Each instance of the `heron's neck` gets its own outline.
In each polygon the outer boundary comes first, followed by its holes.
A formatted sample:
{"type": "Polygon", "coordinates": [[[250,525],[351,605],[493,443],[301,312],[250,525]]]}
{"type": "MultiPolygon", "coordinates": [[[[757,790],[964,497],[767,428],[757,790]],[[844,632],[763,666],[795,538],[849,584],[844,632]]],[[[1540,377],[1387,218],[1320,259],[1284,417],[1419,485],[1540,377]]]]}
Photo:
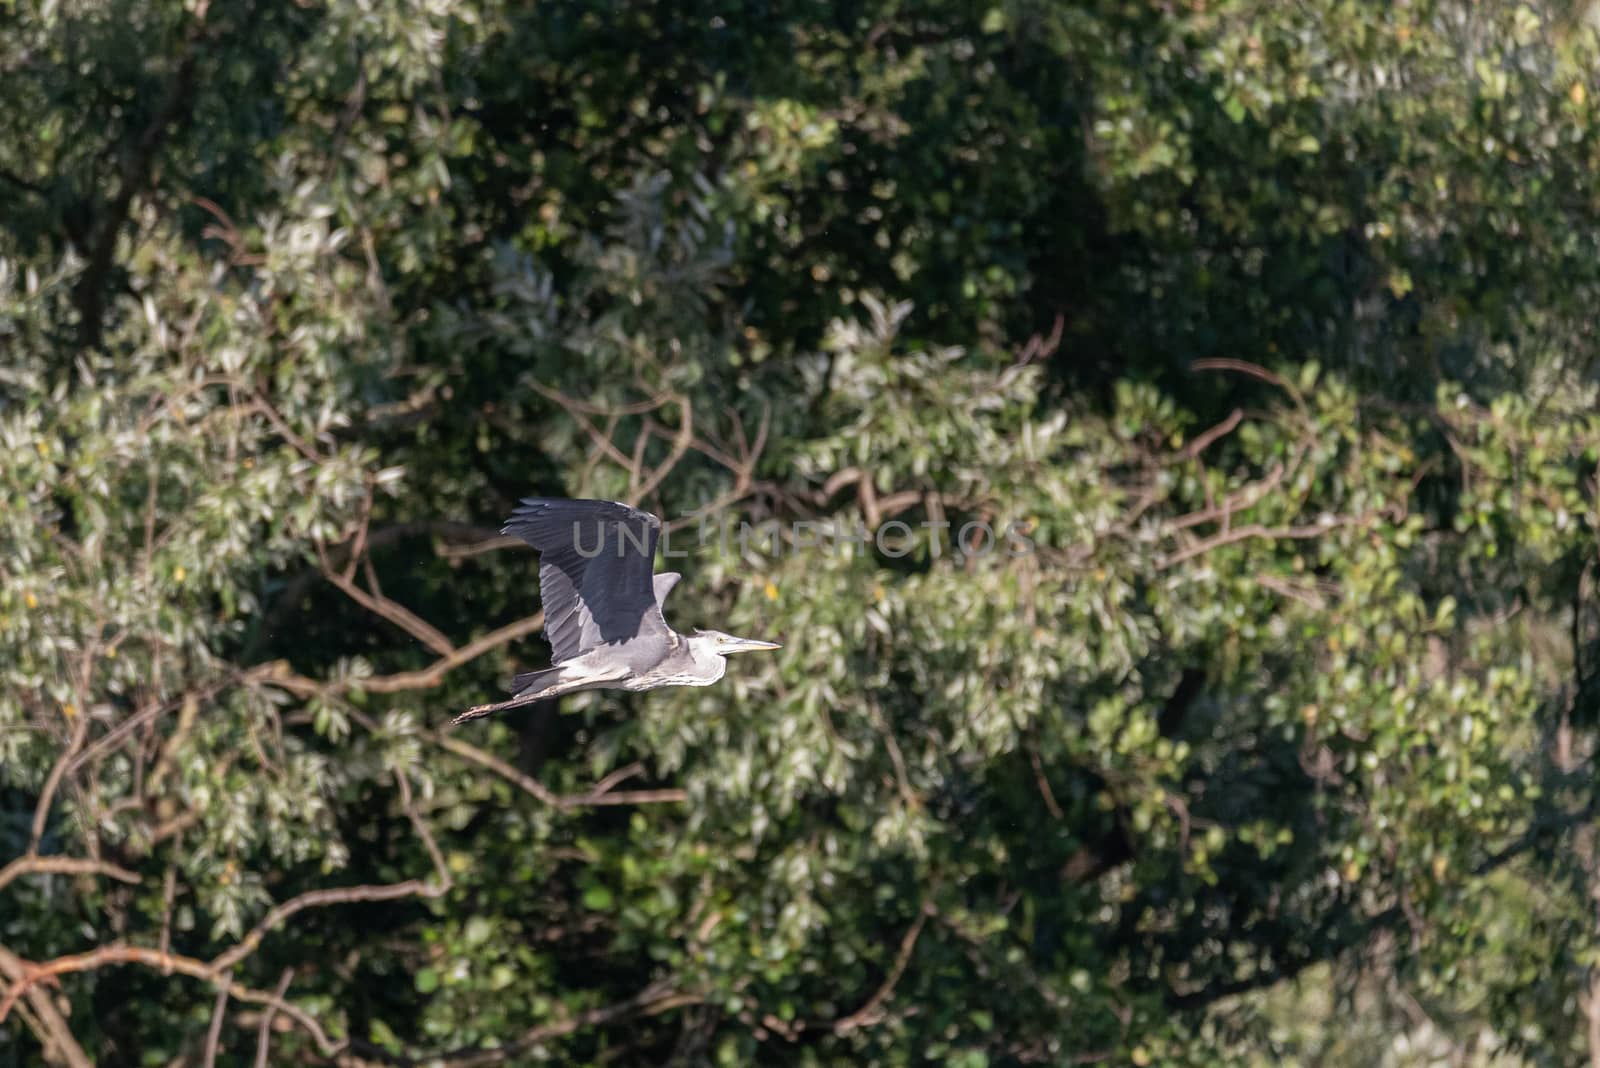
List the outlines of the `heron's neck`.
{"type": "Polygon", "coordinates": [[[707,677],[707,683],[718,681],[722,678],[726,670],[726,657],[718,652],[707,643],[696,641],[690,641],[690,655],[699,670],[697,674],[707,677]]]}

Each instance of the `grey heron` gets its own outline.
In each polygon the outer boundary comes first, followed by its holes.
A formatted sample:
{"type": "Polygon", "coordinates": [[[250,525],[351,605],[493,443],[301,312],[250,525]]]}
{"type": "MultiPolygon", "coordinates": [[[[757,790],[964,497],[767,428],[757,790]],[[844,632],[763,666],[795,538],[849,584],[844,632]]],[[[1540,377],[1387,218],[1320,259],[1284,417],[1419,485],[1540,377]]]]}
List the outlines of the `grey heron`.
{"type": "Polygon", "coordinates": [[[453,725],[499,711],[582,690],[603,689],[641,691],[670,686],[709,686],[723,677],[728,653],[781,648],[778,643],[738,637],[711,629],[678,634],[664,620],[662,603],[681,576],[674,572],[652,573],[662,523],[656,516],[615,501],[527,497],[513,513],[501,532],[521,538],[540,552],[540,594],[545,616],[545,634],[553,649],[551,667],[514,676],[511,700],[471,707],[453,720],[453,725]]]}

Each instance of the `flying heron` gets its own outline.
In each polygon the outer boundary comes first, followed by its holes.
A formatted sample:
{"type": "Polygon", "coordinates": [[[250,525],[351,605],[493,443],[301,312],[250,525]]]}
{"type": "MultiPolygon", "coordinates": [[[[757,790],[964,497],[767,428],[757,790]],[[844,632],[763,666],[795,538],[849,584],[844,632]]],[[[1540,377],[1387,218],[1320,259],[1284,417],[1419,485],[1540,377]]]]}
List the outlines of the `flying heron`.
{"type": "Polygon", "coordinates": [[[553,649],[551,668],[515,675],[511,700],[472,707],[452,720],[454,725],[483,715],[582,690],[605,689],[641,691],[670,686],[708,686],[723,678],[728,653],[781,648],[779,644],[699,628],[684,636],[669,628],[663,617],[662,602],[681,577],[677,572],[652,573],[661,524],[656,516],[615,501],[526,498],[501,530],[522,539],[540,552],[540,593],[545,615],[545,634],[553,649]]]}

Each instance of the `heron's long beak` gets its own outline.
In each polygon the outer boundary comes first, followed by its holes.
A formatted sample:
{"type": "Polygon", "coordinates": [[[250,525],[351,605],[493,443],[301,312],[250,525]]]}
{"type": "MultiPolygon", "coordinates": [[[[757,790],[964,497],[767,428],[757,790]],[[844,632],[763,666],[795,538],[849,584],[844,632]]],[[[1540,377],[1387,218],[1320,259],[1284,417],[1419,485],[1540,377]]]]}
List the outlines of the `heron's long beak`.
{"type": "Polygon", "coordinates": [[[754,639],[734,637],[728,637],[722,641],[720,650],[724,654],[751,651],[773,650],[781,648],[781,644],[754,639]]]}

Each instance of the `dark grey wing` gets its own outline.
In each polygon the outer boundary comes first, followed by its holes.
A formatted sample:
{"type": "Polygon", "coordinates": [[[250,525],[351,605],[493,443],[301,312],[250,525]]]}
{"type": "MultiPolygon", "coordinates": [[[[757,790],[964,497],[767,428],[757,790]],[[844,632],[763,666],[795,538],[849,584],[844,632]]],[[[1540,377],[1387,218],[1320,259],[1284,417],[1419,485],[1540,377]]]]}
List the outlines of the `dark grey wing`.
{"type": "Polygon", "coordinates": [[[545,632],[556,662],[566,661],[600,644],[630,639],[659,626],[663,629],[651,573],[661,524],[653,515],[614,501],[530,498],[523,500],[502,529],[504,533],[522,538],[541,553],[540,590],[545,616],[545,632]]]}

